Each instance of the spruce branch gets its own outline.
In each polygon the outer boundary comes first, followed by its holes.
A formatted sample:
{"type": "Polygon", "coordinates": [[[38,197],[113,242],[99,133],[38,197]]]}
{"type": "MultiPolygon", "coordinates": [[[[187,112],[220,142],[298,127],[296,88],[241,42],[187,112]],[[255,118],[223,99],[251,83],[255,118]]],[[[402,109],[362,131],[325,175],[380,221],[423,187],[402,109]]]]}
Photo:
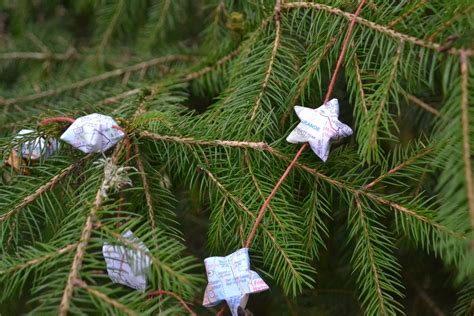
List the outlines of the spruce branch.
{"type": "Polygon", "coordinates": [[[355,81],[357,86],[357,90],[359,94],[359,100],[361,101],[364,111],[366,117],[368,114],[368,109],[365,96],[361,73],[360,62],[356,52],[355,52],[353,56],[354,65],[356,73],[356,79],[355,81]]]}
{"type": "MultiPolygon", "coordinates": [[[[381,315],[388,315],[387,313],[385,299],[380,279],[380,274],[384,272],[380,271],[375,258],[374,251],[374,246],[372,243],[372,238],[370,233],[369,235],[368,221],[363,209],[358,195],[355,195],[356,210],[357,212],[359,223],[362,228],[363,237],[359,240],[366,243],[366,248],[368,256],[368,264],[370,265],[371,273],[374,279],[374,284],[378,302],[379,306],[378,311],[381,315]]],[[[373,308],[376,306],[370,306],[373,308]]]]}
{"type": "Polygon", "coordinates": [[[254,106],[252,110],[251,120],[253,121],[255,118],[264,94],[267,87],[270,81],[270,77],[272,73],[273,66],[275,61],[278,49],[280,45],[281,27],[281,0],[277,0],[274,9],[273,15],[275,22],[275,37],[274,41],[271,55],[268,67],[266,71],[264,79],[258,96],[254,106]]]}
{"type": "Polygon", "coordinates": [[[147,206],[148,216],[150,220],[152,229],[156,229],[156,221],[154,213],[154,209],[151,192],[145,169],[141,158],[140,151],[138,146],[135,142],[133,145],[135,153],[135,158],[137,165],[138,170],[139,170],[142,181],[143,188],[146,202],[147,206]]]}
{"type": "Polygon", "coordinates": [[[402,93],[406,95],[407,99],[412,102],[412,103],[429,112],[434,115],[439,117],[440,116],[440,112],[436,109],[420,99],[415,96],[411,94],[410,94],[404,90],[402,90],[402,93]]]}
{"type": "Polygon", "coordinates": [[[41,263],[62,255],[69,252],[73,251],[77,247],[77,243],[73,244],[70,244],[62,248],[55,250],[55,251],[45,255],[19,264],[11,267],[5,270],[0,270],[0,275],[5,274],[9,274],[16,271],[24,269],[28,267],[37,265],[41,263]]]}
{"type": "Polygon", "coordinates": [[[190,73],[185,76],[183,80],[186,81],[191,81],[203,76],[226,64],[228,62],[235,58],[237,56],[238,56],[241,50],[242,49],[238,48],[236,49],[220,59],[214,64],[210,66],[205,67],[197,71],[193,72],[190,73]]]}
{"type": "Polygon", "coordinates": [[[178,295],[172,292],[163,290],[159,290],[151,292],[147,295],[149,298],[166,295],[174,297],[175,299],[179,301],[179,302],[188,313],[192,316],[197,316],[197,315],[182,298],[178,295]]]}
{"type": "MultiPolygon", "coordinates": [[[[419,46],[433,50],[438,51],[444,47],[441,44],[426,40],[421,39],[395,31],[386,26],[381,25],[361,17],[356,17],[356,23],[362,25],[380,33],[387,35],[400,41],[410,43],[414,45],[419,46]]],[[[353,14],[324,4],[304,2],[291,2],[282,4],[282,9],[290,9],[309,8],[324,11],[334,15],[341,16],[348,20],[352,20],[355,16],[353,14]]],[[[451,49],[444,51],[446,53],[459,56],[462,52],[469,57],[474,55],[474,50],[468,49],[449,48],[451,49]]]]}
{"type": "MultiPolygon", "coordinates": [[[[63,293],[59,308],[59,315],[64,316],[68,315],[70,304],[70,300],[73,294],[73,289],[76,283],[75,283],[78,278],[79,272],[81,269],[86,250],[89,243],[96,219],[97,213],[100,209],[105,199],[103,193],[104,187],[109,183],[104,174],[99,188],[96,193],[94,201],[83,227],[80,239],[77,245],[75,254],[63,293]]],[[[122,145],[118,144],[112,156],[112,161],[115,163],[121,151],[122,145]]]]}
{"type": "Polygon", "coordinates": [[[144,131],[140,133],[141,136],[153,139],[158,141],[171,142],[193,145],[203,145],[210,146],[227,147],[248,148],[260,150],[265,150],[270,146],[263,142],[250,142],[242,141],[220,140],[200,140],[189,137],[185,137],[162,135],[152,133],[148,131],[144,131]]]}
{"type": "Polygon", "coordinates": [[[97,56],[102,56],[105,49],[113,33],[119,19],[125,6],[125,0],[119,0],[115,9],[114,15],[113,16],[104,34],[97,50],[97,56]]]}
{"type": "Polygon", "coordinates": [[[460,58],[461,66],[461,90],[462,94],[461,99],[462,121],[462,129],[463,155],[465,176],[466,186],[468,201],[468,205],[471,222],[471,227],[474,232],[474,192],[473,175],[471,167],[471,154],[469,134],[469,116],[468,111],[469,107],[468,94],[468,58],[466,54],[462,53],[460,58]]]}
{"type": "Polygon", "coordinates": [[[130,316],[137,316],[139,315],[135,312],[131,310],[117,300],[111,298],[98,290],[87,285],[87,283],[80,279],[76,279],[74,282],[74,285],[87,291],[88,293],[101,300],[108,304],[113,306],[122,312],[130,316]]]}
{"type": "MultiPolygon", "coordinates": [[[[454,23],[461,18],[467,15],[472,11],[474,10],[474,4],[471,4],[471,5],[462,10],[456,14],[447,21],[440,27],[438,28],[429,36],[427,38],[428,41],[433,41],[436,37],[447,29],[454,23]]],[[[467,56],[472,56],[472,54],[467,54],[467,56]]]]}
{"type": "Polygon", "coordinates": [[[402,169],[413,163],[417,162],[419,159],[433,152],[433,148],[429,147],[426,147],[415,155],[406,160],[382,174],[374,180],[363,187],[363,190],[368,190],[386,178],[398,172],[402,169]]]}
{"type": "Polygon", "coordinates": [[[0,54],[0,60],[12,60],[29,59],[33,60],[60,61],[64,61],[78,58],[77,52],[73,49],[70,49],[64,53],[34,52],[9,52],[0,54]]]}
{"type": "Polygon", "coordinates": [[[421,0],[411,8],[393,20],[387,24],[387,27],[391,29],[397,24],[401,22],[405,19],[410,16],[418,10],[423,7],[428,3],[428,0],[421,0]]]}
{"type": "MultiPolygon", "coordinates": [[[[331,50],[337,40],[338,36],[334,36],[336,37],[331,38],[324,48],[321,54],[316,55],[316,60],[312,64],[309,71],[305,72],[305,76],[299,84],[295,94],[294,94],[292,100],[288,103],[288,107],[285,111],[280,120],[280,126],[284,126],[297,101],[302,95],[303,91],[306,87],[323,60],[331,50]]],[[[341,34],[342,30],[337,34],[341,34]]]]}
{"type": "Polygon", "coordinates": [[[46,183],[41,186],[31,194],[24,198],[21,202],[16,205],[10,210],[0,216],[0,223],[4,222],[17,213],[22,209],[33,202],[39,197],[43,194],[51,189],[56,185],[64,178],[70,174],[74,169],[84,161],[91,156],[86,156],[80,160],[73,163],[59,172],[58,174],[54,176],[46,183]]]}
{"type": "Polygon", "coordinates": [[[81,80],[64,86],[29,95],[8,99],[0,99],[0,105],[4,105],[6,106],[19,103],[37,100],[42,98],[54,96],[62,93],[68,91],[82,88],[86,86],[120,76],[128,72],[136,72],[159,64],[177,61],[193,61],[194,57],[186,55],[170,55],[156,58],[129,66],[100,74],[100,75],[81,80]]]}

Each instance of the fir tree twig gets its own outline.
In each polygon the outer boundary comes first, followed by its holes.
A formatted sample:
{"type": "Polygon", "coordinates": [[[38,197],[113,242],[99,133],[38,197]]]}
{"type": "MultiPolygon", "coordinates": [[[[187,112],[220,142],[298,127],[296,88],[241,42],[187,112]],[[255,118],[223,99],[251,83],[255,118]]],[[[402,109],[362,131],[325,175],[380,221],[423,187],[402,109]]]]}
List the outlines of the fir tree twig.
{"type": "MultiPolygon", "coordinates": [[[[441,44],[432,42],[432,41],[420,39],[412,36],[395,31],[387,27],[368,20],[361,17],[356,17],[356,23],[367,27],[376,31],[405,42],[430,49],[438,51],[442,48],[441,44]]],[[[300,2],[282,3],[282,9],[311,8],[324,11],[336,15],[341,16],[349,20],[353,20],[354,14],[330,6],[318,3],[300,2]]],[[[469,57],[474,55],[474,50],[466,49],[451,48],[444,53],[446,53],[459,56],[462,52],[469,57]]]]}
{"type": "Polygon", "coordinates": [[[74,285],[80,288],[84,289],[89,293],[99,299],[113,306],[126,314],[130,316],[137,316],[139,315],[135,312],[131,310],[117,300],[111,298],[105,294],[95,289],[88,286],[87,283],[80,279],[76,279],[74,282],[74,285]]]}
{"type": "Polygon", "coordinates": [[[474,193],[473,176],[471,168],[471,155],[469,133],[469,116],[468,111],[469,107],[468,98],[468,58],[466,54],[462,52],[461,57],[461,77],[462,75],[461,88],[462,93],[461,100],[462,119],[463,143],[463,157],[464,161],[466,186],[468,201],[469,212],[471,221],[471,227],[474,232],[474,193]]]}
{"type": "Polygon", "coordinates": [[[461,18],[461,17],[465,16],[474,10],[474,4],[471,4],[471,5],[467,7],[463,10],[457,13],[440,27],[436,29],[436,31],[431,34],[427,39],[429,41],[433,41],[437,35],[443,32],[448,28],[455,22],[461,18]]]}
{"type": "Polygon", "coordinates": [[[97,76],[91,77],[57,88],[44,91],[34,94],[8,99],[0,99],[0,105],[8,105],[36,100],[41,98],[54,96],[70,90],[80,89],[88,85],[120,76],[128,72],[133,72],[142,70],[162,63],[166,63],[176,61],[190,61],[194,60],[194,57],[186,55],[170,55],[156,58],[129,66],[104,73],[97,76]]]}
{"type": "Polygon", "coordinates": [[[276,57],[277,51],[280,45],[281,27],[281,0],[276,0],[276,4],[275,4],[273,16],[275,21],[275,37],[271,55],[267,71],[266,70],[265,76],[258,96],[254,106],[252,110],[251,120],[253,121],[255,118],[261,102],[262,98],[269,83],[271,74],[272,74],[272,70],[276,57]]]}

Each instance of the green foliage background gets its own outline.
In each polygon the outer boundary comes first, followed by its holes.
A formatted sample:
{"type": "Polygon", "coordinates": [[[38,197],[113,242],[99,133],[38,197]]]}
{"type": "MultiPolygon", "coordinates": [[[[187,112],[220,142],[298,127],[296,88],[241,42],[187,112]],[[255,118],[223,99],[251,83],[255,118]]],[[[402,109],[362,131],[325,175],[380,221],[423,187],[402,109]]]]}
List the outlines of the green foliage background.
{"type": "MultiPolygon", "coordinates": [[[[113,154],[117,164],[137,167],[130,174],[134,185],[103,200],[95,196],[103,181],[103,170],[94,163],[103,155],[83,155],[64,143],[57,155],[29,166],[30,176],[3,164],[0,188],[0,314],[147,314],[180,315],[186,312],[171,295],[147,300],[146,293],[159,289],[173,292],[187,300],[199,315],[211,315],[219,310],[199,307],[206,281],[202,259],[211,255],[225,255],[241,247],[252,227],[258,209],[298,149],[284,140],[298,122],[292,108],[296,104],[315,108],[321,104],[357,2],[344,0],[303,2],[256,0],[231,1],[177,0],[47,0],[0,0],[0,151],[5,162],[18,141],[13,137],[21,128],[33,128],[44,136],[58,137],[67,125],[60,122],[40,127],[39,120],[55,115],[75,117],[96,112],[113,116],[126,130],[131,142],[131,158],[125,144],[118,145],[113,154]],[[141,293],[109,282],[100,248],[104,242],[115,243],[128,227],[149,247],[153,262],[147,292],[141,293]]],[[[271,203],[250,250],[252,266],[271,286],[271,290],[251,297],[248,307],[256,315],[353,315],[357,314],[470,315],[474,312],[474,205],[473,172],[474,134],[473,3],[468,0],[400,1],[370,0],[357,22],[333,96],[341,103],[340,120],[353,127],[354,136],[334,145],[327,164],[306,151],[271,203]]]]}

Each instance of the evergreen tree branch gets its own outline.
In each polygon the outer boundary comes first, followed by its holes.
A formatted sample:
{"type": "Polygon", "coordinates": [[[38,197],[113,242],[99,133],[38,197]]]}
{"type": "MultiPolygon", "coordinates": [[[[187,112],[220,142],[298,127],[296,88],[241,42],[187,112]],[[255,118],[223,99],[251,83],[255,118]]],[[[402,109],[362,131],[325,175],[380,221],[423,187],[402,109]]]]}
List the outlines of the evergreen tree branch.
{"type": "Polygon", "coordinates": [[[440,116],[440,112],[436,109],[420,99],[413,95],[403,90],[403,92],[406,96],[408,100],[412,102],[414,104],[438,117],[440,116]]]}
{"type": "Polygon", "coordinates": [[[41,186],[34,192],[28,196],[23,199],[20,203],[15,206],[10,210],[4,214],[0,215],[0,223],[1,223],[7,220],[26,206],[34,201],[43,194],[54,187],[55,185],[68,175],[80,164],[85,160],[91,156],[86,156],[80,160],[73,163],[59,172],[58,174],[53,177],[46,183],[41,186]]]}
{"type": "Polygon", "coordinates": [[[408,17],[419,9],[427,4],[428,0],[422,0],[420,1],[410,9],[405,12],[401,15],[396,18],[389,23],[387,25],[388,28],[392,28],[397,24],[404,20],[404,19],[408,17]]]}
{"type": "Polygon", "coordinates": [[[55,257],[60,256],[73,250],[77,247],[77,243],[73,244],[71,244],[64,247],[46,255],[19,264],[11,267],[6,270],[4,270],[0,271],[0,275],[4,274],[8,274],[28,267],[36,265],[55,257]]]}
{"type": "Polygon", "coordinates": [[[154,291],[148,294],[147,297],[152,298],[152,297],[166,295],[174,297],[175,299],[179,301],[179,302],[188,313],[192,316],[197,316],[197,315],[182,298],[178,295],[172,292],[163,290],[156,290],[158,291],[154,291]]]}
{"type": "Polygon", "coordinates": [[[366,243],[366,247],[368,255],[368,263],[370,266],[374,282],[375,289],[380,309],[377,311],[382,315],[388,315],[385,305],[386,305],[381,284],[380,283],[380,272],[374,256],[374,246],[372,245],[371,236],[373,234],[369,234],[368,223],[366,216],[362,207],[361,202],[358,196],[359,195],[355,195],[356,209],[358,214],[359,224],[361,225],[362,229],[363,236],[361,240],[366,243]]]}
{"type": "Polygon", "coordinates": [[[169,0],[165,0],[163,7],[160,11],[161,11],[160,14],[158,21],[153,28],[152,33],[151,33],[153,37],[156,36],[156,35],[163,26],[165,22],[165,19],[167,15],[170,8],[171,1],[169,0]]]}
{"type": "Polygon", "coordinates": [[[368,113],[368,108],[366,102],[365,94],[362,79],[361,73],[360,62],[358,58],[356,51],[353,56],[354,60],[354,65],[356,73],[356,78],[357,90],[359,94],[359,98],[363,106],[364,112],[367,117],[368,113]]]}
{"type": "Polygon", "coordinates": [[[138,145],[137,144],[133,144],[135,153],[136,154],[135,158],[137,165],[142,181],[145,198],[147,206],[148,215],[150,220],[152,229],[156,229],[156,222],[154,214],[154,210],[151,192],[147,176],[141,157],[138,145]]]}
{"type": "MultiPolygon", "coordinates": [[[[471,5],[467,7],[463,10],[454,15],[454,16],[447,21],[440,27],[436,29],[436,31],[431,34],[427,39],[429,41],[433,41],[439,34],[443,32],[459,19],[465,16],[474,10],[474,4],[471,4],[471,5]]],[[[468,55],[471,56],[473,55],[468,55]]]]}
{"type": "Polygon", "coordinates": [[[97,51],[97,55],[99,56],[103,55],[104,50],[108,43],[110,39],[117,24],[119,18],[122,13],[123,10],[125,5],[125,0],[119,0],[119,1],[117,5],[113,16],[108,26],[100,43],[97,51]]]}
{"type": "Polygon", "coordinates": [[[227,55],[218,60],[216,63],[210,66],[205,67],[197,71],[193,72],[190,73],[185,76],[183,80],[186,81],[191,81],[198,78],[203,76],[212,71],[220,67],[230,61],[234,58],[240,53],[241,50],[242,49],[238,48],[233,51],[227,55]]]}
{"type": "MultiPolygon", "coordinates": [[[[70,305],[70,299],[72,298],[74,286],[79,274],[86,251],[86,247],[88,246],[94,226],[94,221],[96,221],[96,216],[104,201],[103,191],[109,180],[105,179],[105,175],[104,175],[100,186],[96,193],[95,199],[88,215],[85,221],[82,231],[79,243],[77,245],[75,254],[63,293],[59,308],[59,316],[66,316],[68,313],[70,305]]],[[[112,162],[115,163],[121,151],[122,145],[118,144],[112,156],[112,162]]]]}
{"type": "Polygon", "coordinates": [[[45,60],[49,61],[53,60],[60,61],[64,61],[79,58],[76,52],[73,48],[64,53],[34,52],[9,52],[0,54],[0,60],[17,60],[22,59],[41,60],[45,60]]]}
{"type": "Polygon", "coordinates": [[[461,56],[461,78],[462,76],[461,87],[462,94],[461,98],[462,120],[462,131],[463,135],[462,139],[463,143],[463,155],[466,186],[468,201],[468,205],[471,222],[471,227],[474,232],[474,193],[473,176],[471,168],[471,154],[469,134],[468,93],[468,59],[467,55],[463,53],[461,56]]]}
{"type": "Polygon", "coordinates": [[[143,137],[145,137],[160,141],[171,142],[193,145],[198,145],[217,146],[226,147],[249,148],[261,150],[265,150],[270,146],[263,142],[251,142],[241,141],[219,140],[200,140],[189,137],[183,137],[163,135],[152,133],[148,131],[144,131],[139,134],[143,137]]]}
{"type": "Polygon", "coordinates": [[[374,148],[376,147],[378,139],[378,130],[380,121],[382,117],[382,114],[389,101],[389,98],[392,84],[395,81],[398,68],[398,64],[400,60],[401,53],[403,46],[403,41],[397,48],[396,54],[393,60],[391,70],[388,76],[386,83],[384,83],[385,89],[384,87],[382,99],[378,107],[377,115],[373,124],[370,135],[369,139],[372,146],[374,148]]]}
{"type": "Polygon", "coordinates": [[[108,304],[112,305],[113,306],[122,312],[130,316],[137,316],[139,315],[135,312],[131,310],[117,300],[111,298],[105,294],[95,289],[88,286],[87,283],[80,279],[76,279],[74,282],[74,285],[85,290],[90,294],[103,301],[108,304]]]}
{"type": "Polygon", "coordinates": [[[111,97],[109,97],[103,100],[101,103],[108,104],[118,103],[119,101],[123,99],[137,94],[141,92],[144,89],[138,88],[134,89],[132,89],[111,97]]]}
{"type": "Polygon", "coordinates": [[[159,64],[172,62],[175,61],[190,61],[194,60],[194,57],[186,55],[170,55],[166,56],[160,57],[129,66],[100,74],[100,75],[81,80],[61,87],[44,91],[34,94],[8,99],[0,99],[0,105],[9,105],[36,100],[57,95],[67,91],[79,89],[92,84],[120,76],[128,72],[136,72],[159,64]]]}
{"type": "Polygon", "coordinates": [[[252,122],[255,118],[261,102],[262,98],[269,83],[271,74],[272,74],[272,70],[280,43],[281,29],[281,0],[276,0],[276,4],[275,4],[273,16],[275,21],[275,37],[271,55],[267,71],[266,71],[264,79],[258,96],[254,106],[252,110],[252,114],[251,118],[252,122]]]}
{"type": "MultiPolygon", "coordinates": [[[[361,17],[356,17],[356,22],[375,31],[382,33],[398,40],[437,51],[443,48],[443,45],[427,40],[420,39],[412,36],[395,31],[386,26],[381,25],[361,17]]],[[[355,16],[353,14],[330,6],[318,3],[300,2],[282,3],[282,9],[289,9],[310,8],[327,12],[334,15],[341,16],[348,20],[352,20],[355,16]]],[[[474,55],[474,50],[466,49],[451,48],[443,52],[459,56],[462,52],[469,57],[474,55]]]]}
{"type": "MultiPolygon", "coordinates": [[[[304,90],[308,83],[311,79],[323,60],[331,50],[337,39],[337,35],[336,37],[331,38],[325,47],[322,53],[318,55],[316,60],[312,64],[309,71],[305,72],[305,76],[298,86],[296,92],[291,100],[288,104],[288,108],[281,117],[280,122],[280,126],[283,126],[288,118],[293,109],[293,108],[297,101],[301,96],[304,90]]],[[[339,34],[343,31],[341,30],[338,34],[339,34]]]]}
{"type": "Polygon", "coordinates": [[[415,155],[404,161],[398,165],[384,173],[368,184],[362,187],[365,191],[366,190],[370,189],[381,181],[385,179],[387,177],[399,171],[409,165],[418,161],[418,159],[430,153],[434,150],[430,147],[426,147],[415,155]]]}

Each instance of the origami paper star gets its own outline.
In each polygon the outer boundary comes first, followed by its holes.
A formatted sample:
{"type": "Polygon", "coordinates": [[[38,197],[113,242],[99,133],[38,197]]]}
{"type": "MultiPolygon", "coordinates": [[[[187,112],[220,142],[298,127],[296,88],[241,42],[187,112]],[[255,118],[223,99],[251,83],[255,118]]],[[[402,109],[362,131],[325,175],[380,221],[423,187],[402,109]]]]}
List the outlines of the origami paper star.
{"type": "Polygon", "coordinates": [[[19,140],[21,144],[21,148],[17,148],[18,155],[21,151],[21,156],[26,159],[36,160],[42,158],[40,157],[46,158],[50,156],[56,152],[59,146],[59,142],[55,139],[49,138],[51,139],[46,140],[42,137],[37,137],[33,139],[25,135],[31,134],[36,132],[30,129],[21,129],[15,138],[19,140]],[[23,138],[26,141],[22,141],[23,138]]]}
{"type": "Polygon", "coordinates": [[[225,299],[231,311],[233,316],[237,316],[239,307],[245,308],[250,293],[258,293],[269,289],[268,285],[261,278],[258,274],[250,269],[250,262],[248,252],[248,248],[243,248],[225,257],[208,257],[204,261],[208,277],[208,284],[205,291],[203,302],[204,307],[213,307],[225,299]]]}
{"type": "Polygon", "coordinates": [[[149,250],[139,239],[135,237],[131,231],[127,230],[122,236],[130,242],[122,246],[118,245],[113,246],[107,243],[103,244],[102,252],[106,262],[107,270],[109,276],[112,282],[122,284],[138,290],[146,290],[146,275],[151,264],[151,259],[147,254],[149,250]]]}
{"type": "Polygon", "coordinates": [[[95,113],[78,118],[73,122],[65,132],[61,135],[61,139],[69,144],[85,153],[100,152],[104,152],[115,145],[119,141],[126,135],[120,130],[113,127],[118,125],[112,117],[95,113]]]}
{"type": "Polygon", "coordinates": [[[331,142],[338,139],[349,136],[353,133],[352,129],[338,120],[339,110],[339,104],[337,99],[332,99],[318,108],[314,109],[299,106],[295,106],[295,111],[301,121],[297,126],[290,134],[287,138],[287,141],[291,143],[301,143],[308,142],[314,153],[324,161],[326,161],[328,157],[331,142]]]}

